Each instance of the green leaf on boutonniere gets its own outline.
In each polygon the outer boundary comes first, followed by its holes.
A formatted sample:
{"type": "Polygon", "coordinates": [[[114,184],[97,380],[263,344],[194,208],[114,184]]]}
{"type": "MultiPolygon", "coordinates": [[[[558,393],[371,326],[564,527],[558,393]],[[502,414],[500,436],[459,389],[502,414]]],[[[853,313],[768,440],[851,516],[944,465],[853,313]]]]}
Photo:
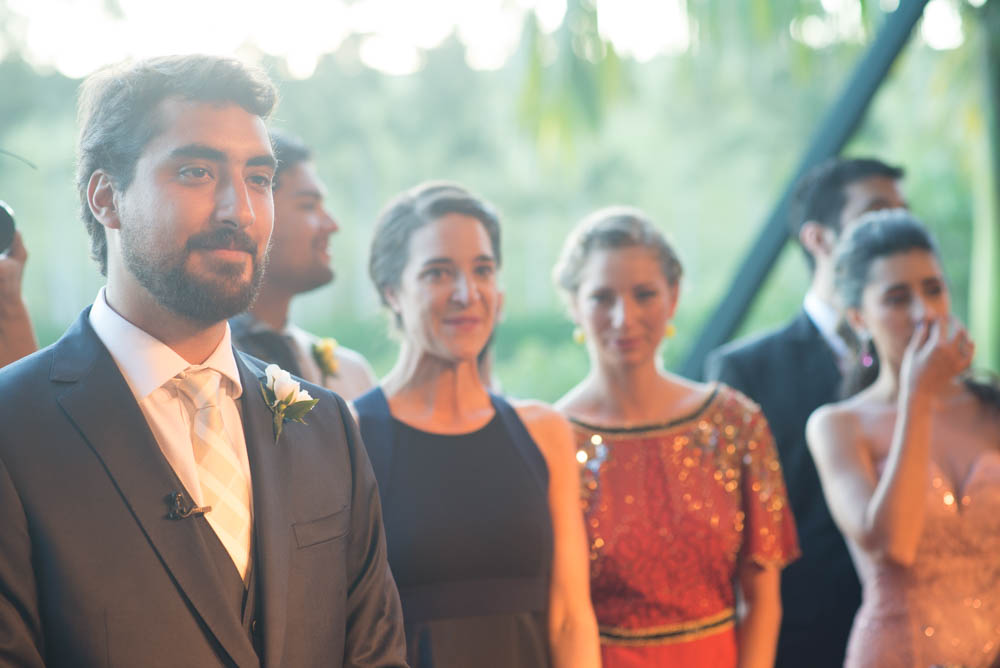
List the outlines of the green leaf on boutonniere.
{"type": "Polygon", "coordinates": [[[284,416],[285,420],[300,422],[305,424],[303,417],[318,403],[318,398],[305,401],[301,401],[291,404],[285,409],[284,416]]]}

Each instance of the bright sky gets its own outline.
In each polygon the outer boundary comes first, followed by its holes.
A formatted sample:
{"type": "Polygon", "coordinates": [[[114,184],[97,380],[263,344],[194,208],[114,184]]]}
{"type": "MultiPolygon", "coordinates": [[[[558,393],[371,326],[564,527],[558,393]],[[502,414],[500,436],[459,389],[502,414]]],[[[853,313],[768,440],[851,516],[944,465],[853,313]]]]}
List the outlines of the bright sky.
{"type": "MultiPolygon", "coordinates": [[[[533,12],[544,32],[554,31],[564,19],[567,0],[283,0],[280,7],[272,0],[117,0],[123,15],[115,17],[106,11],[107,0],[6,0],[11,29],[26,43],[26,59],[39,66],[50,66],[71,77],[82,77],[101,66],[124,58],[190,52],[252,55],[255,51],[285,58],[291,74],[302,79],[312,74],[320,57],[336,50],[350,34],[361,36],[360,57],[366,65],[390,74],[407,74],[420,69],[425,53],[453,34],[465,45],[468,64],[475,69],[498,69],[516,49],[526,17],[533,12]]],[[[642,62],[662,54],[687,51],[697,31],[686,12],[687,0],[597,0],[600,33],[621,53],[642,62]]],[[[789,29],[792,37],[818,49],[838,41],[864,40],[859,0],[822,0],[823,12],[792,23],[789,29]]],[[[958,2],[980,5],[986,0],[930,0],[919,34],[932,48],[953,49],[965,41],[958,2]]],[[[884,10],[894,10],[900,0],[879,0],[884,10]]],[[[10,46],[0,42],[0,60],[10,46]]]]}

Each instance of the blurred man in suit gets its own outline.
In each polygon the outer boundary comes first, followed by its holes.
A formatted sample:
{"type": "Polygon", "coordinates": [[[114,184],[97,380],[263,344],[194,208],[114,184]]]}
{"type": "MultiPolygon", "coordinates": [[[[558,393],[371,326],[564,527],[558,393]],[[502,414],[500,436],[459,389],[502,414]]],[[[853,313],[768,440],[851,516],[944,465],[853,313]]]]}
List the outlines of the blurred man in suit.
{"type": "Polygon", "coordinates": [[[809,171],[798,184],[789,210],[791,231],[803,249],[813,275],[800,314],[784,327],[749,339],[733,342],[713,352],[707,360],[706,377],[726,382],[760,404],[775,437],[798,530],[802,557],[782,571],[782,621],[776,665],[781,668],[833,668],[842,666],[848,634],[860,600],[860,586],[844,541],[829,513],[805,437],[805,422],[816,407],[837,400],[843,372],[853,353],[835,301],[832,252],[838,238],[858,215],[871,210],[906,206],[900,188],[903,170],[871,158],[853,159],[833,159],[809,171]]]}
{"type": "Polygon", "coordinates": [[[342,399],[320,388],[307,386],[317,400],[304,423],[289,422],[262,389],[271,384],[279,395],[311,400],[286,375],[268,372],[232,348],[227,318],[246,309],[259,285],[273,218],[271,183],[276,164],[264,122],[277,96],[265,74],[234,60],[203,55],[159,58],[106,70],[86,80],[81,93],[78,186],[94,255],[107,279],[98,296],[58,342],[0,371],[0,625],[0,666],[240,666],[404,666],[405,655],[398,595],[388,570],[377,489],[358,431],[342,399]]]}
{"type": "Polygon", "coordinates": [[[340,227],[325,207],[326,189],[316,171],[311,152],[300,140],[284,132],[272,130],[271,134],[277,165],[273,190],[275,218],[267,266],[260,292],[250,311],[230,320],[235,346],[265,361],[277,363],[295,375],[332,390],[350,401],[375,386],[374,374],[364,357],[328,338],[322,339],[293,324],[289,318],[290,304],[294,296],[323,286],[333,280],[334,273],[330,266],[329,239],[340,227]]]}

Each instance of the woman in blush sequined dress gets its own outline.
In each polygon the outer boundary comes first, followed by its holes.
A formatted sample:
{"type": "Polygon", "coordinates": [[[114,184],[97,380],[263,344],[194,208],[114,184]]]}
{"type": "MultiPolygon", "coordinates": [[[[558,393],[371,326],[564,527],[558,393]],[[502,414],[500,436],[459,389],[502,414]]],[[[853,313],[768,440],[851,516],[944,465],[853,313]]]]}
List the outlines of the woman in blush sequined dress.
{"type": "Polygon", "coordinates": [[[961,375],[971,362],[974,348],[964,329],[951,317],[948,291],[933,242],[925,228],[905,211],[895,210],[865,216],[846,232],[835,254],[836,284],[850,323],[866,343],[847,392],[861,390],[844,401],[817,409],[807,425],[807,436],[833,517],[845,535],[863,585],[862,603],[852,628],[845,665],[849,668],[905,668],[931,666],[990,667],[1000,661],[1000,391],[994,386],[971,381],[961,375]]]}
{"type": "Polygon", "coordinates": [[[554,274],[591,359],[591,373],[556,404],[573,422],[583,471],[584,514],[590,543],[592,599],[600,628],[603,664],[606,668],[701,667],[772,666],[780,618],[780,568],[798,555],[796,533],[774,444],[764,417],[753,403],[727,386],[694,383],[661,370],[657,352],[675,311],[682,268],[671,246],[640,211],[617,207],[597,211],[582,222],[567,241],[554,274]],[[745,605],[737,607],[738,590],[745,605]]]}

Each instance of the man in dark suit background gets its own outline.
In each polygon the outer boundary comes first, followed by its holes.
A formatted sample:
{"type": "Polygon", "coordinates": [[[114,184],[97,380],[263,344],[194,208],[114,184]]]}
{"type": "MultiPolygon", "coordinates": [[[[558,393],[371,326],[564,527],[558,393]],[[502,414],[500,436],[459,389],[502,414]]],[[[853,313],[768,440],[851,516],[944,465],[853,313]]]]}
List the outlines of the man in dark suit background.
{"type": "Polygon", "coordinates": [[[0,379],[0,666],[405,666],[399,597],[387,566],[379,503],[373,475],[356,427],[342,399],[316,386],[306,387],[318,401],[302,423],[280,421],[262,386],[274,382],[280,398],[299,390],[294,381],[233,350],[226,318],[247,309],[259,285],[273,219],[271,182],[276,164],[264,122],[277,96],[265,74],[228,58],[188,56],[161,58],[109,69],[88,79],[82,89],[78,182],[93,253],[108,281],[93,303],[57,343],[2,370],[0,379]]]}
{"type": "Polygon", "coordinates": [[[727,383],[759,403],[774,434],[799,535],[802,557],[782,571],[782,622],[775,666],[786,668],[833,668],[842,666],[849,631],[860,602],[860,586],[845,544],[829,513],[805,437],[805,424],[811,412],[821,405],[837,400],[843,372],[852,355],[850,343],[841,337],[840,316],[835,301],[832,252],[838,238],[858,215],[871,210],[906,206],[899,187],[904,171],[874,159],[835,159],[815,167],[798,183],[790,209],[790,229],[803,248],[813,276],[800,314],[784,327],[749,339],[733,342],[713,352],[707,360],[706,377],[727,383]]]}

